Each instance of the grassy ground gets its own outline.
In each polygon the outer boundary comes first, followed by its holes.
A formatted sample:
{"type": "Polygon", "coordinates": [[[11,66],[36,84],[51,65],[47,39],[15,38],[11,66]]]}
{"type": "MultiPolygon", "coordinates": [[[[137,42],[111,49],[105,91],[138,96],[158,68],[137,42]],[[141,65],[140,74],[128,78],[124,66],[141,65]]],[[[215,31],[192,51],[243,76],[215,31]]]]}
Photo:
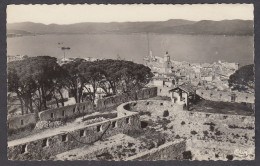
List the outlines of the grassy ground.
{"type": "Polygon", "coordinates": [[[191,106],[190,110],[193,111],[205,112],[212,113],[228,114],[239,115],[250,116],[254,116],[254,111],[250,108],[240,103],[221,102],[220,102],[205,100],[201,100],[191,106]]]}

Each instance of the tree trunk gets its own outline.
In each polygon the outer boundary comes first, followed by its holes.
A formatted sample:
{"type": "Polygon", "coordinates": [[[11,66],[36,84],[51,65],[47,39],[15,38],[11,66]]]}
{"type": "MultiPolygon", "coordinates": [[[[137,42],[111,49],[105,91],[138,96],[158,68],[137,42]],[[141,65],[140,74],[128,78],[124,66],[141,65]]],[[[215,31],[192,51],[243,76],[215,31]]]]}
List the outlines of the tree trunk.
{"type": "Polygon", "coordinates": [[[28,99],[26,99],[25,102],[25,114],[28,114],[28,108],[29,102],[28,104],[28,99]]]}
{"type": "Polygon", "coordinates": [[[30,99],[29,103],[30,101],[30,112],[33,113],[34,112],[32,103],[32,99],[30,99]]]}
{"type": "Polygon", "coordinates": [[[59,101],[55,95],[52,96],[54,97],[56,102],[57,108],[59,108],[59,101]]]}
{"type": "Polygon", "coordinates": [[[45,111],[47,108],[46,94],[44,89],[42,86],[41,90],[42,88],[42,103],[45,111]]]}
{"type": "Polygon", "coordinates": [[[63,107],[64,105],[64,99],[63,95],[59,89],[58,92],[59,93],[61,98],[61,103],[63,107]]]}
{"type": "Polygon", "coordinates": [[[21,104],[21,112],[23,116],[24,114],[24,108],[23,101],[21,97],[18,97],[21,104]]]}

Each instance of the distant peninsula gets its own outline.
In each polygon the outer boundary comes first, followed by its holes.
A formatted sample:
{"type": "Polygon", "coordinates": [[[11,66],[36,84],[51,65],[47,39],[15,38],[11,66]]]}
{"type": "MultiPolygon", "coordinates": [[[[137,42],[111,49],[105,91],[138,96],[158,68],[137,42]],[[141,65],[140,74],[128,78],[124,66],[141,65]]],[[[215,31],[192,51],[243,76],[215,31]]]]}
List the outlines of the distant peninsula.
{"type": "Polygon", "coordinates": [[[213,21],[209,20],[195,21],[191,21],[179,19],[172,19],[167,21],[145,22],[121,22],[99,23],[95,23],[91,22],[70,24],[65,25],[53,24],[45,25],[47,24],[29,22],[13,23],[7,24],[7,36],[10,37],[33,35],[56,34],[93,34],[112,33],[117,34],[140,33],[147,33],[170,34],[176,34],[199,35],[219,35],[242,36],[252,36],[254,31],[254,24],[253,20],[231,20],[213,21]]]}

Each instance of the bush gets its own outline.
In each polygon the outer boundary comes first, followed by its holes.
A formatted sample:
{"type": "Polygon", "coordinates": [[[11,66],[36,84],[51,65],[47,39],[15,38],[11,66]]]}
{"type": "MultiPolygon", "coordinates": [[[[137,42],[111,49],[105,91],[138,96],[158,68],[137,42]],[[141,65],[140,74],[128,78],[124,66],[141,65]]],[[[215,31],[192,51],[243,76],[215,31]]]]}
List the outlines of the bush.
{"type": "Polygon", "coordinates": [[[204,125],[207,125],[213,126],[217,125],[212,122],[208,123],[204,123],[204,125]]]}
{"type": "Polygon", "coordinates": [[[186,123],[183,121],[182,120],[181,125],[184,125],[186,123]]]}
{"type": "Polygon", "coordinates": [[[192,132],[191,130],[191,134],[196,135],[197,133],[197,132],[193,130],[192,132]]]}
{"type": "Polygon", "coordinates": [[[203,131],[203,134],[207,136],[208,136],[209,132],[208,134],[208,131],[203,131]]]}
{"type": "Polygon", "coordinates": [[[225,157],[229,160],[233,160],[233,155],[228,155],[225,157]]]}
{"type": "Polygon", "coordinates": [[[212,131],[214,131],[214,126],[210,126],[210,131],[214,132],[212,131]]]}
{"type": "Polygon", "coordinates": [[[169,111],[167,110],[166,109],[163,113],[163,117],[165,117],[169,116],[169,111]]]}
{"type": "Polygon", "coordinates": [[[223,134],[219,131],[217,131],[216,130],[215,135],[220,136],[218,135],[222,135],[223,134]]]}
{"type": "Polygon", "coordinates": [[[191,151],[185,151],[181,154],[183,154],[183,159],[191,160],[192,159],[192,155],[191,151]]]}
{"type": "Polygon", "coordinates": [[[162,138],[158,140],[157,146],[163,145],[166,141],[165,138],[162,137],[162,138]]]}
{"type": "Polygon", "coordinates": [[[180,136],[178,135],[175,136],[176,139],[180,139],[180,136]]]}
{"type": "Polygon", "coordinates": [[[146,146],[148,146],[148,150],[149,150],[155,147],[155,146],[154,142],[151,141],[147,143],[149,144],[146,146]]]}

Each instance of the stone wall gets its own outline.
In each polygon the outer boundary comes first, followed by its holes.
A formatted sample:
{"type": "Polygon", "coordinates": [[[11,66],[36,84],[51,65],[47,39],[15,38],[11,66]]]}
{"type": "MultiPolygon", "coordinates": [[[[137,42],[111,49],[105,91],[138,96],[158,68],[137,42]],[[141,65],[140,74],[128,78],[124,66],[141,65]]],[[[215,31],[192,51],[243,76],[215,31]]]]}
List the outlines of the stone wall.
{"type": "Polygon", "coordinates": [[[89,145],[97,140],[102,139],[115,135],[119,133],[127,133],[131,130],[136,130],[140,129],[140,122],[138,113],[133,113],[129,112],[126,116],[120,117],[88,125],[84,127],[78,128],[72,131],[68,131],[67,133],[62,133],[54,134],[48,137],[44,137],[44,136],[40,139],[33,140],[29,142],[21,142],[14,144],[8,146],[8,159],[13,160],[41,160],[48,159],[52,156],[72,149],[81,147],[85,145],[89,145]],[[113,121],[115,125],[112,125],[113,121]]]}
{"type": "Polygon", "coordinates": [[[170,142],[162,145],[157,148],[151,149],[151,150],[140,153],[134,156],[132,156],[126,159],[127,160],[142,160],[146,161],[161,160],[182,160],[183,158],[183,154],[182,154],[186,149],[186,142],[183,140],[175,140],[174,142],[170,142]]]}
{"type": "Polygon", "coordinates": [[[39,113],[39,115],[40,121],[44,121],[55,120],[62,119],[66,117],[72,117],[75,115],[85,113],[85,114],[89,114],[94,112],[93,103],[89,101],[81,103],[75,103],[77,104],[62,107],[53,109],[46,110],[39,113]]]}
{"type": "Polygon", "coordinates": [[[34,124],[36,123],[36,119],[34,114],[32,112],[31,114],[27,114],[18,116],[11,117],[7,119],[8,130],[9,129],[13,129],[22,128],[28,126],[30,124],[34,124]]]}
{"type": "MultiPolygon", "coordinates": [[[[232,92],[213,91],[211,90],[204,90],[198,89],[200,90],[196,90],[196,94],[203,98],[207,100],[218,101],[231,102],[231,98],[232,92]]],[[[242,102],[246,103],[250,103],[254,104],[255,102],[255,98],[254,94],[244,93],[239,92],[235,92],[236,97],[234,102],[242,103],[242,102]]]]}
{"type": "Polygon", "coordinates": [[[156,116],[161,114],[161,116],[163,116],[163,112],[166,110],[168,111],[170,116],[172,116],[176,114],[176,110],[183,110],[183,106],[181,105],[175,104],[169,101],[161,100],[139,100],[141,101],[137,101],[125,103],[122,105],[118,107],[118,116],[120,115],[121,111],[119,111],[120,107],[124,107],[125,110],[137,112],[150,112],[155,114],[156,116]]]}
{"type": "Polygon", "coordinates": [[[158,96],[165,96],[170,97],[170,95],[169,90],[173,89],[173,87],[161,86],[156,89],[158,89],[157,92],[158,96]]]}
{"type": "MultiPolygon", "coordinates": [[[[125,102],[136,100],[146,99],[157,96],[157,89],[156,87],[153,87],[149,88],[144,88],[137,92],[134,92],[125,94],[121,94],[101,99],[98,100],[96,108],[95,109],[93,103],[89,101],[81,103],[77,103],[73,105],[66,106],[58,108],[46,110],[39,113],[40,122],[41,121],[53,121],[71,117],[82,114],[88,114],[107,108],[118,105],[125,102]]],[[[14,117],[13,117],[7,120],[8,122],[9,128],[11,128],[16,129],[21,128],[30,123],[36,124],[36,120],[33,114],[28,114],[20,116],[14,117]],[[21,125],[21,120],[23,120],[24,125],[21,125]]]]}
{"type": "Polygon", "coordinates": [[[152,87],[150,88],[145,88],[137,92],[126,93],[104,98],[97,101],[97,109],[101,109],[106,108],[113,106],[114,106],[130,101],[146,99],[157,96],[157,87],[152,87]]]}
{"type": "Polygon", "coordinates": [[[169,101],[151,100],[145,100],[143,101],[136,101],[124,104],[124,106],[127,110],[139,112],[150,112],[149,118],[156,119],[159,115],[159,117],[163,117],[164,110],[168,110],[169,114],[169,117],[166,117],[171,121],[167,125],[169,132],[173,132],[172,139],[184,138],[188,140],[192,139],[192,143],[186,144],[187,150],[191,151],[193,156],[193,160],[209,160],[226,160],[226,155],[233,155],[235,160],[243,159],[247,158],[251,160],[254,159],[255,135],[255,116],[248,116],[225,114],[218,114],[203,112],[189,111],[185,111],[181,109],[178,105],[173,103],[169,101]]]}

